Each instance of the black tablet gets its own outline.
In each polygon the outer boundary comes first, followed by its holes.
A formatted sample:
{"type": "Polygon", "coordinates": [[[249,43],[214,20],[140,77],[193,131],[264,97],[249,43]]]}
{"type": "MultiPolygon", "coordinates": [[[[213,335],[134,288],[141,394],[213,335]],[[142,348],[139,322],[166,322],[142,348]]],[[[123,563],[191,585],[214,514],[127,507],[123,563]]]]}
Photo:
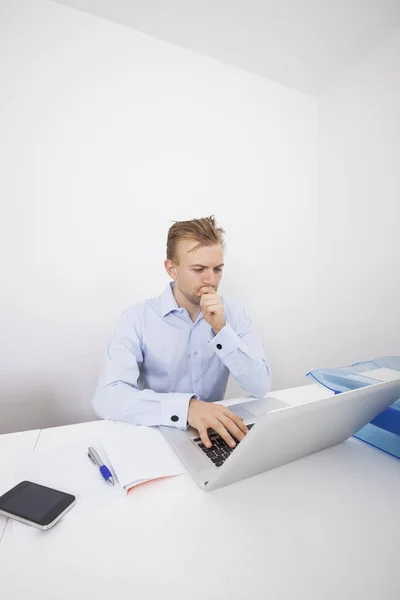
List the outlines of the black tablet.
{"type": "Polygon", "coordinates": [[[43,530],[50,529],[75,504],[76,499],[73,495],[51,488],[28,481],[23,481],[0,497],[0,513],[6,516],[43,530]]]}

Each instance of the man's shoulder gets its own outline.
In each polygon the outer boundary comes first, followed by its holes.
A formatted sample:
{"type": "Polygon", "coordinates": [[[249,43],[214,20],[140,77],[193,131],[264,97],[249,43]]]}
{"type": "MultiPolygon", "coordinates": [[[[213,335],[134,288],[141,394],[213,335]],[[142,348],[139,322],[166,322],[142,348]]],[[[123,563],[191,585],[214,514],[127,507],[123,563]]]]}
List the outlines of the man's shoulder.
{"type": "Polygon", "coordinates": [[[126,317],[129,320],[133,322],[142,317],[144,310],[145,303],[143,300],[142,302],[134,304],[130,306],[123,311],[122,316],[126,317]]]}
{"type": "Polygon", "coordinates": [[[134,324],[135,323],[143,320],[148,312],[150,311],[154,313],[154,311],[158,313],[160,312],[160,296],[157,297],[149,298],[142,301],[138,303],[132,305],[125,310],[123,314],[126,318],[134,324]]]}

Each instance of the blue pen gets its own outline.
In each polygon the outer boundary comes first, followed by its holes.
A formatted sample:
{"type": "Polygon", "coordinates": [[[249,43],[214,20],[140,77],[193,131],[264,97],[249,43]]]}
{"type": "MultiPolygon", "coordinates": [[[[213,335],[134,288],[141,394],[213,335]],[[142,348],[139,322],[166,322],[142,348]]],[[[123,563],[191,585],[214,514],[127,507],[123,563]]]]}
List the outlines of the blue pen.
{"type": "Polygon", "coordinates": [[[109,483],[114,486],[114,481],[111,473],[107,466],[105,466],[96,451],[93,447],[88,447],[88,456],[93,463],[98,466],[101,474],[104,479],[109,483]]]}

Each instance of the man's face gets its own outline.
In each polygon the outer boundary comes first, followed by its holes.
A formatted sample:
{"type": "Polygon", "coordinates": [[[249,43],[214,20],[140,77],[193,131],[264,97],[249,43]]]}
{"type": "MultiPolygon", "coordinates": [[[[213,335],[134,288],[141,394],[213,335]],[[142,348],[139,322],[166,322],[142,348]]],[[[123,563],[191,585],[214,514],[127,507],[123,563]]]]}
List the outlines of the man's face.
{"type": "Polygon", "coordinates": [[[186,298],[194,305],[200,305],[201,294],[200,289],[206,286],[212,286],[216,292],[222,277],[223,259],[223,250],[220,244],[200,247],[196,250],[192,250],[198,245],[198,241],[188,240],[179,240],[177,248],[177,254],[179,258],[178,264],[166,260],[166,266],[170,275],[175,281],[175,285],[186,298]],[[171,266],[173,268],[168,269],[167,263],[171,266]]]}

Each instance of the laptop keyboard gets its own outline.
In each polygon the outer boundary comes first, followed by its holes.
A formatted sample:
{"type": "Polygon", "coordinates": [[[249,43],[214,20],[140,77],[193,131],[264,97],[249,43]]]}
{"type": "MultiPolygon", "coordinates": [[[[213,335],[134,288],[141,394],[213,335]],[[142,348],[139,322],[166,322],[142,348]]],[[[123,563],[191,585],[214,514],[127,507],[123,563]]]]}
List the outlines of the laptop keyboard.
{"type": "MultiPolygon", "coordinates": [[[[212,445],[209,449],[201,442],[201,438],[197,437],[192,440],[212,462],[215,467],[221,467],[225,461],[230,455],[235,448],[231,448],[216,432],[212,432],[208,435],[212,445]]],[[[247,427],[249,431],[252,428],[254,424],[248,424],[247,427]]],[[[236,439],[237,445],[241,442],[236,439]]]]}

